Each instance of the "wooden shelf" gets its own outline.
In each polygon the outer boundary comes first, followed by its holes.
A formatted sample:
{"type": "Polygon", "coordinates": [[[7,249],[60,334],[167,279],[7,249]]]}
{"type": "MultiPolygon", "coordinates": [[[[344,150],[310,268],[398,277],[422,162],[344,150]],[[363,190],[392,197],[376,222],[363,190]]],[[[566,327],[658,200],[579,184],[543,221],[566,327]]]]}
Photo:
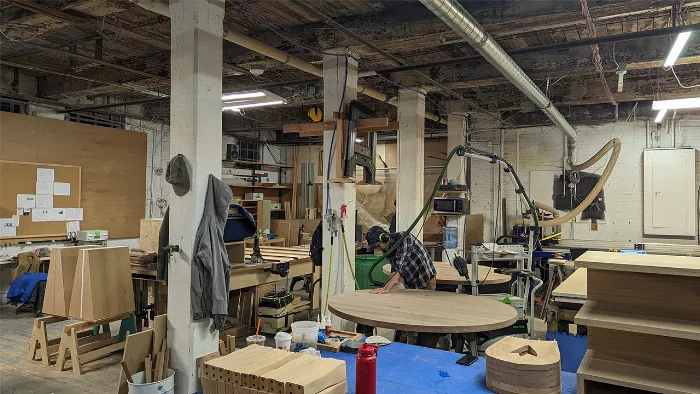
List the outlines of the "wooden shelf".
{"type": "Polygon", "coordinates": [[[279,168],[285,169],[289,169],[293,168],[292,166],[288,166],[271,163],[265,163],[252,161],[242,160],[222,160],[222,162],[228,162],[237,164],[250,165],[254,165],[262,167],[279,168]]]}
{"type": "Polygon", "coordinates": [[[600,382],[630,388],[665,393],[700,393],[699,376],[640,366],[624,362],[596,358],[596,352],[588,350],[577,372],[579,379],[600,382]]]}
{"type": "Polygon", "coordinates": [[[241,185],[235,184],[237,185],[228,185],[231,187],[246,188],[246,189],[250,188],[257,189],[282,189],[291,190],[292,188],[293,187],[278,184],[270,186],[271,185],[255,185],[251,184],[241,185]]]}
{"type": "Polygon", "coordinates": [[[575,323],[591,327],[596,327],[615,330],[632,332],[669,337],[696,340],[700,341],[700,321],[682,320],[658,315],[650,316],[643,315],[643,311],[635,310],[633,314],[614,311],[606,310],[603,303],[591,301],[587,301],[577,314],[575,318],[575,323]]]}
{"type": "Polygon", "coordinates": [[[594,269],[628,272],[668,275],[700,277],[700,258],[696,257],[663,255],[643,254],[630,254],[606,252],[588,251],[575,260],[576,267],[596,268],[594,269]]]}

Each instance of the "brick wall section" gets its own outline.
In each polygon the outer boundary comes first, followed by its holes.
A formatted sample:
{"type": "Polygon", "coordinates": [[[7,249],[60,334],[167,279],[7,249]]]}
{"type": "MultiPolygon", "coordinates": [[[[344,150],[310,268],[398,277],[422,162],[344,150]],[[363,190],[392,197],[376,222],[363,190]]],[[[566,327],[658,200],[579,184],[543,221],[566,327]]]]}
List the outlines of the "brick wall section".
{"type": "MultiPolygon", "coordinates": [[[[621,155],[613,172],[605,187],[606,221],[599,223],[597,232],[590,229],[590,221],[573,222],[563,226],[563,239],[630,242],[661,242],[685,244],[697,244],[696,239],[672,239],[643,237],[643,149],[648,148],[672,148],[673,134],[671,124],[667,134],[665,124],[658,133],[652,121],[648,135],[646,121],[622,122],[591,126],[577,126],[578,138],[578,163],[587,160],[612,138],[619,137],[623,144],[621,155]]],[[[530,127],[520,129],[520,152],[518,173],[527,190],[530,191],[530,172],[540,170],[561,170],[563,166],[564,142],[561,131],[553,127],[530,127]]],[[[493,201],[494,165],[487,162],[473,160],[471,193],[472,213],[482,213],[486,214],[485,240],[493,240],[493,201]]],[[[676,122],[676,147],[694,147],[700,150],[700,120],[684,119],[676,122]]],[[[478,133],[472,138],[481,148],[491,146],[490,151],[500,152],[500,130],[478,133]]],[[[503,195],[507,198],[508,216],[509,221],[518,217],[519,206],[508,177],[503,177],[503,195]]],[[[505,131],[504,146],[505,159],[516,167],[516,132],[511,129],[505,131]]],[[[606,155],[603,159],[588,170],[601,174],[610,155],[606,155]]],[[[696,191],[700,183],[700,160],[696,161],[696,191]]],[[[499,216],[496,234],[502,234],[499,216]]]]}

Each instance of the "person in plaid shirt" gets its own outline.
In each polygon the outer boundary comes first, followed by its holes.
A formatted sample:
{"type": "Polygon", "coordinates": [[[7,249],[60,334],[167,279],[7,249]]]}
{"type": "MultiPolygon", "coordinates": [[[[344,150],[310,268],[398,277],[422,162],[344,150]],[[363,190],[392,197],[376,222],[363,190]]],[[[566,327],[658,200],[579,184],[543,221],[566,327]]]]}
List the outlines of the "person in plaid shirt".
{"type": "MultiPolygon", "coordinates": [[[[391,267],[392,274],[384,287],[372,290],[371,294],[383,294],[389,292],[398,283],[402,283],[406,288],[436,290],[436,271],[429,253],[423,244],[413,235],[409,234],[388,257],[391,267]]],[[[389,233],[380,226],[373,226],[367,233],[368,251],[372,252],[377,246],[384,252],[388,251],[401,237],[403,232],[389,233]]]]}

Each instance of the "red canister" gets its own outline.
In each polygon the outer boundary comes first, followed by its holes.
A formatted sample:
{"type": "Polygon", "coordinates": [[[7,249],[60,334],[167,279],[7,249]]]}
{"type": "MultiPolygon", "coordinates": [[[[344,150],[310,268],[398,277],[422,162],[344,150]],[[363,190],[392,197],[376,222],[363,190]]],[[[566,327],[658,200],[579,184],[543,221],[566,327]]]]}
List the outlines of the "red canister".
{"type": "Polygon", "coordinates": [[[376,378],[377,348],[378,347],[365,343],[360,346],[356,359],[356,394],[376,394],[376,378]]]}

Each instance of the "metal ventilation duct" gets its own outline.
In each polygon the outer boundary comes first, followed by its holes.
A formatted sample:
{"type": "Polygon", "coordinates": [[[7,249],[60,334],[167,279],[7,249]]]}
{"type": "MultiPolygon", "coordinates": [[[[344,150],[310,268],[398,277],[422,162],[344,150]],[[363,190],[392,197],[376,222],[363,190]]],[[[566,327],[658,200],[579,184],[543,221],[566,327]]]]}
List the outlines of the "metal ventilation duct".
{"type": "Polygon", "coordinates": [[[536,85],[500,46],[470,14],[461,6],[457,0],[420,0],[424,5],[462,37],[478,52],[550,118],[552,122],[564,132],[568,138],[571,146],[576,137],[576,133],[574,129],[540,89],[536,85]]]}

